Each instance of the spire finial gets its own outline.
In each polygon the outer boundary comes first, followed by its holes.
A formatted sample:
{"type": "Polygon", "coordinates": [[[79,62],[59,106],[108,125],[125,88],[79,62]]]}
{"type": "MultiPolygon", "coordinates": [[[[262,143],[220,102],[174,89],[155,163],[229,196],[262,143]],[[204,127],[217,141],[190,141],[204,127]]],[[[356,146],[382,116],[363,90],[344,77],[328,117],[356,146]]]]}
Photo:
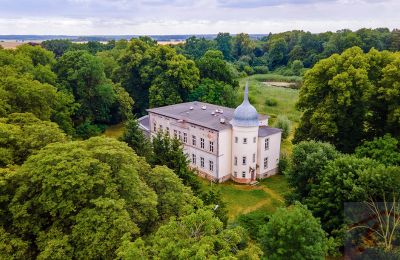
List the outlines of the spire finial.
{"type": "Polygon", "coordinates": [[[249,102],[248,97],[248,81],[246,81],[245,89],[244,96],[244,102],[247,102],[245,101],[249,102]]]}

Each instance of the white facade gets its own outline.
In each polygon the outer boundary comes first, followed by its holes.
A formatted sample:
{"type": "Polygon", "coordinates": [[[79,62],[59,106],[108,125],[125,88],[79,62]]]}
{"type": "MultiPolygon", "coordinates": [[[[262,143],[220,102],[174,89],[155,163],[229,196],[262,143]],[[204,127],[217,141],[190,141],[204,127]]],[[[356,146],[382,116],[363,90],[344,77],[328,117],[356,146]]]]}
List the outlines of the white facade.
{"type": "Polygon", "coordinates": [[[222,182],[231,179],[240,183],[249,183],[259,178],[265,178],[277,173],[280,153],[281,130],[268,127],[268,117],[259,115],[248,101],[246,92],[244,102],[236,110],[199,102],[191,102],[147,110],[149,115],[138,120],[143,130],[148,131],[152,137],[159,131],[167,132],[171,137],[180,139],[190,162],[190,166],[198,171],[199,175],[218,182],[222,182]]]}

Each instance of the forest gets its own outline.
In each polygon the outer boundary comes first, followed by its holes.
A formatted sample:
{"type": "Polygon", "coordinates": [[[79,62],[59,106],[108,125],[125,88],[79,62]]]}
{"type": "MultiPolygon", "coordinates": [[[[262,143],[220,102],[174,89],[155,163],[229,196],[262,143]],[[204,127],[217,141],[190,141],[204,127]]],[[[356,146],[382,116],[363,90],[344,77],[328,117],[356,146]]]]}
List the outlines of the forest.
{"type": "MultiPolygon", "coordinates": [[[[394,206],[388,217],[390,224],[381,226],[365,242],[360,231],[349,238],[350,230],[345,216],[345,202],[391,203],[398,206],[400,185],[400,30],[364,29],[355,31],[345,30],[315,34],[302,31],[293,31],[269,35],[259,39],[252,39],[245,33],[234,35],[219,33],[215,39],[192,37],[178,45],[160,45],[149,37],[118,41],[77,43],[66,40],[48,40],[39,45],[25,43],[14,50],[0,49],[0,259],[168,259],[261,259],[323,259],[342,255],[347,247],[364,249],[356,254],[362,259],[399,257],[400,229],[400,210],[394,206]],[[161,133],[151,143],[140,130],[137,120],[149,108],[197,100],[234,108],[241,101],[241,83],[246,77],[260,74],[276,81],[296,81],[299,95],[296,105],[300,119],[292,128],[288,118],[274,117],[276,125],[284,130],[284,142],[290,143],[290,151],[281,158],[280,173],[291,189],[285,196],[285,206],[277,208],[272,214],[244,214],[233,223],[228,221],[227,206],[218,190],[204,189],[194,170],[189,169],[189,163],[178,140],[161,133]],[[119,139],[101,136],[106,128],[119,123],[124,124],[124,133],[119,139]]],[[[276,100],[262,95],[257,98],[270,107],[276,106],[276,100]]]]}

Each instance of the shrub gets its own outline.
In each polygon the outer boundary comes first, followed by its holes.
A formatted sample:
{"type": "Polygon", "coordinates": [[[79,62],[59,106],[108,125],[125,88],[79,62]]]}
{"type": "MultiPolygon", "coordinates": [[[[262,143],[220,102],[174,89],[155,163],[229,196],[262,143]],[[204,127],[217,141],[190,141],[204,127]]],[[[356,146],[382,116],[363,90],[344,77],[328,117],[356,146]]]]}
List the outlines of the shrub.
{"type": "Polygon", "coordinates": [[[256,66],[253,68],[255,73],[258,74],[265,74],[269,72],[269,70],[267,66],[256,66]]]}
{"type": "Polygon", "coordinates": [[[276,99],[267,97],[265,100],[265,105],[268,106],[277,106],[278,103],[276,99]]]}
{"type": "Polygon", "coordinates": [[[276,121],[275,123],[275,127],[282,129],[282,138],[286,139],[289,135],[291,130],[291,126],[292,124],[290,120],[285,116],[279,115],[281,116],[278,116],[276,121]]]}

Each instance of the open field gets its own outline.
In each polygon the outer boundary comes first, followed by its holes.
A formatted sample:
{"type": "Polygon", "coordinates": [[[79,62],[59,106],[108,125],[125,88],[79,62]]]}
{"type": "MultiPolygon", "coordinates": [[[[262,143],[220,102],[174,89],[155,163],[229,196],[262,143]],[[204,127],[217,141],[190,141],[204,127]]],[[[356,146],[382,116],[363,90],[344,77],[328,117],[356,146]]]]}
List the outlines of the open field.
{"type": "Polygon", "coordinates": [[[262,180],[258,186],[253,186],[237,184],[230,181],[220,184],[213,184],[206,180],[200,179],[203,185],[203,189],[216,189],[220,191],[223,199],[227,204],[229,221],[230,223],[234,222],[239,215],[248,213],[259,210],[269,213],[273,213],[278,207],[284,206],[284,195],[290,192],[288,185],[284,176],[278,175],[262,180]]]}
{"type": "Polygon", "coordinates": [[[112,138],[117,138],[117,139],[123,135],[124,131],[124,123],[118,123],[120,124],[112,125],[106,128],[105,132],[103,134],[104,136],[112,138]]]}
{"type": "Polygon", "coordinates": [[[0,41],[0,45],[5,49],[14,49],[19,46],[24,44],[28,44],[26,43],[31,42],[39,44],[42,42],[40,41],[20,41],[10,40],[6,40],[4,41],[0,41]]]}

